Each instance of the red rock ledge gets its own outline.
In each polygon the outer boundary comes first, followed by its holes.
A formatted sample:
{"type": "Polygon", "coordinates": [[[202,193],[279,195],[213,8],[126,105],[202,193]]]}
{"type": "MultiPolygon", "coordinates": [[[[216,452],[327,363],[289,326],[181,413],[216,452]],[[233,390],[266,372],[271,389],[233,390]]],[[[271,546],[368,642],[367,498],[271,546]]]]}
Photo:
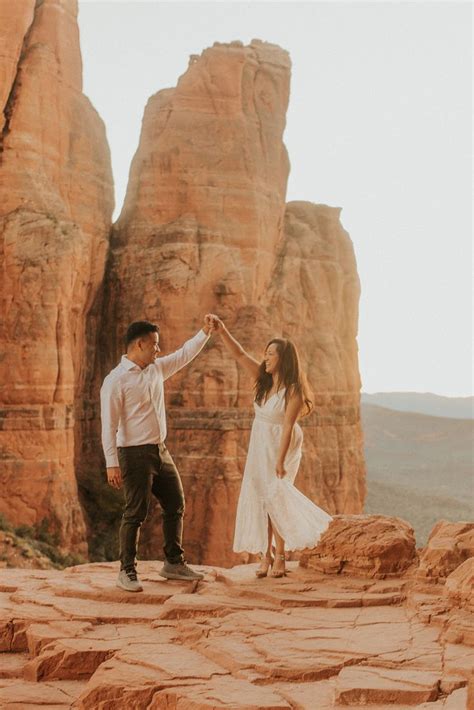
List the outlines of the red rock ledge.
{"type": "Polygon", "coordinates": [[[452,608],[449,594],[435,584],[422,591],[413,575],[376,580],[366,576],[324,574],[291,561],[287,577],[280,580],[254,578],[255,565],[238,566],[230,570],[206,567],[203,582],[186,583],[163,581],[158,574],[160,562],[143,562],[138,565],[145,592],[130,595],[115,588],[117,563],[83,565],[62,571],[5,569],[0,580],[0,708],[156,709],[194,710],[215,708],[240,709],[323,709],[362,706],[377,710],[418,707],[428,710],[459,710],[466,707],[469,680],[474,663],[473,636],[456,634],[451,627],[454,615],[464,614],[463,628],[473,624],[474,614],[461,602],[467,572],[446,588],[456,599],[452,608]]]}

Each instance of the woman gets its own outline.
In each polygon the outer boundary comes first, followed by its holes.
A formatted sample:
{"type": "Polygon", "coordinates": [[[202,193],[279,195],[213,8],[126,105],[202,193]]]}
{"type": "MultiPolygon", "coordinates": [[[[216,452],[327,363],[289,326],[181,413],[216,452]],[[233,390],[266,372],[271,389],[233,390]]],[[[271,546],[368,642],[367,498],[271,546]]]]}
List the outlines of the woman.
{"type": "Polygon", "coordinates": [[[261,553],[261,563],[256,573],[257,577],[265,577],[271,568],[271,577],[282,577],[285,573],[285,549],[292,550],[313,547],[332,519],[293,486],[301,458],[303,434],[297,422],[297,418],[312,411],[309,388],[300,367],[296,348],[290,340],[274,338],[266,346],[263,363],[259,363],[245,351],[219,318],[215,317],[214,326],[228,351],[255,379],[255,417],[252,427],[247,458],[238,505],[233,550],[237,552],[261,553]],[[275,541],[275,560],[272,556],[273,537],[275,541]]]}

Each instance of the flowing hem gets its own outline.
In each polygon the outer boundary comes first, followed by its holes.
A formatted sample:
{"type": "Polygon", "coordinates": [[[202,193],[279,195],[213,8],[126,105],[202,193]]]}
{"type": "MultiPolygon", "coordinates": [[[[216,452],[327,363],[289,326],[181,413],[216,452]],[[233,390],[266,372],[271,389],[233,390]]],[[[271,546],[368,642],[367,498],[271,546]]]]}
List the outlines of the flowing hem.
{"type": "MultiPolygon", "coordinates": [[[[286,541],[285,542],[285,552],[294,552],[308,550],[312,549],[316,547],[325,531],[324,529],[319,536],[315,541],[303,546],[300,545],[296,546],[287,546],[286,541]]],[[[264,549],[237,549],[233,548],[233,552],[237,554],[247,553],[250,554],[265,554],[267,549],[266,545],[264,549]]]]}
{"type": "Polygon", "coordinates": [[[272,526],[285,542],[285,549],[290,552],[311,549],[316,546],[332,520],[332,517],[300,492],[292,483],[283,479],[277,479],[272,486],[265,504],[248,512],[244,520],[240,520],[239,534],[234,537],[233,552],[238,553],[246,552],[250,554],[256,554],[265,553],[268,544],[267,515],[270,519],[272,526]]]}

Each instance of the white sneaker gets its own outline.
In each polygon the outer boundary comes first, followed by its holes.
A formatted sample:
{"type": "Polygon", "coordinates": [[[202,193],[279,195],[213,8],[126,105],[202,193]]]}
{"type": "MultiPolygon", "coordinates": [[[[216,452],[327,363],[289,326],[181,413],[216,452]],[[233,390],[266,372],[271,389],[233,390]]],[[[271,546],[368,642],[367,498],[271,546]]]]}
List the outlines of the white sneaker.
{"type": "Polygon", "coordinates": [[[137,577],[137,575],[135,567],[131,567],[127,569],[120,570],[116,584],[116,586],[126,591],[133,592],[138,592],[143,591],[143,588],[137,577]]]}

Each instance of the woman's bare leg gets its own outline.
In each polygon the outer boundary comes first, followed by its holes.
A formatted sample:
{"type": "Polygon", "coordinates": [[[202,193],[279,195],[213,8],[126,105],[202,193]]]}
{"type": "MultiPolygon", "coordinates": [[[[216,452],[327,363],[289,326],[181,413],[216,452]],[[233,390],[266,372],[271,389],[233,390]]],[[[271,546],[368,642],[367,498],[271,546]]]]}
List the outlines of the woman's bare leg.
{"type": "Polygon", "coordinates": [[[278,533],[274,527],[273,530],[273,535],[275,539],[275,559],[273,564],[272,573],[273,576],[281,576],[285,571],[285,542],[283,538],[278,533]]]}
{"type": "Polygon", "coordinates": [[[270,519],[268,516],[268,540],[267,549],[265,554],[261,556],[261,562],[259,567],[256,573],[257,577],[262,577],[266,576],[271,565],[273,561],[272,554],[272,548],[273,532],[270,519]]]}
{"type": "Polygon", "coordinates": [[[273,530],[270,518],[271,517],[267,516],[268,524],[268,543],[267,547],[266,556],[270,558],[272,557],[272,550],[273,534],[273,530]]]}

